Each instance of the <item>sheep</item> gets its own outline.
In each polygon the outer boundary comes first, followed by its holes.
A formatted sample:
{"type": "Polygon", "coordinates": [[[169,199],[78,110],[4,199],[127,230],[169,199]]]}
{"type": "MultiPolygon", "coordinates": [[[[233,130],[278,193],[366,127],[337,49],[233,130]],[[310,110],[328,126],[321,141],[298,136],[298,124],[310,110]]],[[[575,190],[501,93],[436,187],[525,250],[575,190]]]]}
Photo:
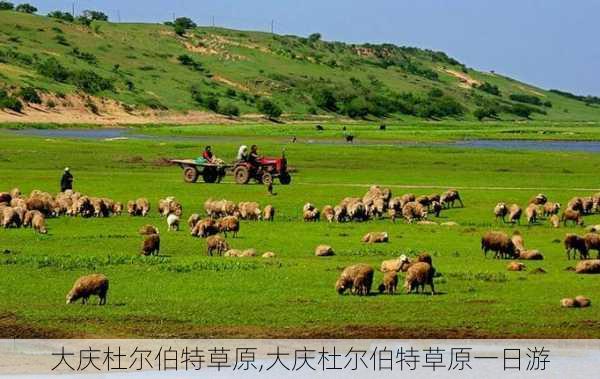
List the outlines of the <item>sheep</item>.
{"type": "Polygon", "coordinates": [[[41,234],[47,234],[47,230],[45,224],[45,217],[39,212],[35,214],[34,213],[32,220],[32,226],[35,231],[41,234]]]}
{"type": "Polygon", "coordinates": [[[582,213],[586,214],[590,214],[593,213],[594,205],[592,197],[584,197],[586,198],[582,198],[582,213]]]}
{"type": "Polygon", "coordinates": [[[167,223],[169,232],[170,231],[179,231],[179,229],[180,217],[174,213],[170,213],[167,217],[167,223]]]}
{"type": "Polygon", "coordinates": [[[430,201],[428,196],[423,195],[416,198],[415,201],[416,202],[424,206],[424,207],[428,207],[430,205],[430,201]]]}
{"type": "Polygon", "coordinates": [[[324,215],[325,220],[331,223],[332,222],[335,220],[335,212],[334,208],[330,205],[327,205],[323,207],[322,212],[323,217],[324,215]]]}
{"type": "Polygon", "coordinates": [[[374,270],[368,264],[357,264],[345,268],[336,282],[335,287],[337,293],[341,295],[347,290],[349,289],[353,295],[368,295],[372,285],[374,270]]]}
{"type": "Polygon", "coordinates": [[[593,205],[593,211],[595,212],[599,212],[600,210],[600,193],[594,193],[596,194],[592,195],[593,205]]]}
{"type": "Polygon", "coordinates": [[[520,220],[522,213],[522,209],[516,204],[512,204],[509,208],[509,215],[508,219],[510,223],[519,223],[520,225],[520,220]]]}
{"type": "Polygon", "coordinates": [[[435,217],[439,218],[440,216],[441,210],[442,212],[443,207],[439,201],[435,201],[435,200],[430,203],[430,208],[431,212],[435,215],[435,217]]]}
{"type": "Polygon", "coordinates": [[[423,292],[426,284],[430,286],[432,295],[435,294],[435,290],[433,280],[435,274],[435,270],[429,263],[423,262],[416,262],[409,267],[406,274],[404,286],[406,293],[411,293],[414,289],[418,294],[419,286],[423,292]]]}
{"type": "Polygon", "coordinates": [[[461,207],[465,207],[458,191],[454,189],[449,189],[449,190],[442,194],[440,198],[440,201],[443,206],[447,208],[452,207],[454,207],[455,202],[457,201],[460,203],[461,207]]]}
{"type": "Polygon", "coordinates": [[[72,288],[66,296],[66,304],[70,304],[75,302],[79,299],[82,299],[82,304],[86,304],[90,296],[95,295],[99,296],[99,305],[105,305],[107,300],[107,294],[109,287],[109,280],[105,275],[99,274],[93,274],[91,275],[83,276],[77,279],[72,288]]]}
{"type": "Polygon", "coordinates": [[[262,213],[259,204],[255,202],[241,202],[238,206],[240,214],[241,219],[246,220],[260,220],[262,213]]]}
{"type": "Polygon", "coordinates": [[[137,206],[135,202],[136,201],[130,200],[132,201],[128,201],[127,206],[127,211],[130,216],[136,216],[138,213],[137,206]]]}
{"type": "Polygon", "coordinates": [[[589,307],[591,304],[591,300],[588,298],[584,296],[578,295],[580,296],[576,296],[574,300],[577,306],[581,308],[585,307],[589,307]]]}
{"type": "Polygon", "coordinates": [[[564,298],[560,300],[561,307],[566,308],[573,308],[577,306],[577,305],[574,299],[570,298],[564,298]]]}
{"type": "Polygon", "coordinates": [[[160,251],[160,238],[159,234],[147,234],[144,238],[141,249],[141,254],[145,256],[155,255],[159,255],[160,251]]]}
{"type": "Polygon", "coordinates": [[[112,213],[116,215],[121,215],[123,211],[123,203],[119,202],[114,202],[112,206],[112,213]]]}
{"type": "Polygon", "coordinates": [[[528,224],[533,224],[537,222],[538,212],[538,206],[535,204],[530,204],[526,209],[526,217],[528,224]]]}
{"type": "Polygon", "coordinates": [[[102,199],[93,197],[89,199],[93,208],[93,213],[94,217],[107,217],[109,212],[107,207],[105,203],[102,199]]]}
{"type": "Polygon", "coordinates": [[[92,217],[94,214],[94,208],[90,198],[86,196],[81,196],[83,197],[78,198],[74,206],[75,210],[75,214],[79,214],[83,217],[92,217]]]}
{"type": "Polygon", "coordinates": [[[46,194],[41,193],[37,193],[33,196],[30,196],[26,201],[26,206],[27,210],[37,210],[48,216],[52,215],[53,211],[51,200],[52,200],[50,196],[46,194]]]}
{"type": "Polygon", "coordinates": [[[204,238],[215,235],[219,232],[218,224],[215,220],[208,218],[198,221],[194,227],[191,231],[192,236],[204,238]]]}
{"type": "Polygon", "coordinates": [[[409,194],[405,194],[400,197],[399,208],[400,211],[404,206],[406,204],[410,202],[414,202],[416,199],[415,195],[411,193],[407,193],[409,194]]]}
{"type": "Polygon", "coordinates": [[[581,212],[570,208],[566,208],[568,209],[565,209],[561,217],[561,222],[562,220],[564,226],[566,226],[568,221],[572,221],[575,225],[583,226],[584,223],[583,218],[581,212]]]}
{"type": "Polygon", "coordinates": [[[170,212],[170,204],[173,200],[174,202],[174,197],[168,197],[165,199],[160,199],[158,203],[158,211],[160,216],[163,217],[167,216],[170,212]]]}
{"type": "Polygon", "coordinates": [[[207,251],[207,255],[212,256],[215,251],[220,257],[230,248],[226,240],[222,236],[218,235],[213,235],[206,238],[207,251]]]}
{"type": "Polygon", "coordinates": [[[224,257],[239,257],[242,253],[240,250],[236,249],[230,249],[224,253],[224,257]]]}
{"type": "Polygon", "coordinates": [[[525,249],[524,242],[521,234],[517,231],[515,231],[512,236],[511,239],[512,242],[515,247],[516,252],[519,253],[526,250],[525,249]]]}
{"type": "Polygon", "coordinates": [[[586,228],[587,231],[590,232],[594,232],[599,233],[600,231],[600,224],[596,225],[593,225],[586,228]]]}
{"type": "Polygon", "coordinates": [[[355,201],[349,202],[346,208],[347,209],[348,219],[358,221],[363,221],[367,219],[367,210],[363,202],[359,200],[355,201]]]}
{"type": "Polygon", "coordinates": [[[2,215],[1,220],[2,218],[1,226],[6,229],[6,228],[13,227],[20,227],[21,220],[20,220],[18,215],[17,212],[15,212],[14,208],[8,207],[4,207],[2,210],[2,215]]]}
{"type": "Polygon", "coordinates": [[[234,238],[237,237],[237,233],[239,232],[240,227],[240,223],[237,217],[233,216],[226,216],[218,221],[217,225],[219,232],[224,233],[225,237],[227,236],[227,232],[232,232],[234,238]]]}
{"type": "Polygon", "coordinates": [[[28,227],[32,227],[32,222],[34,215],[42,215],[42,213],[34,210],[35,211],[27,211],[23,217],[22,226],[26,228],[28,227]]]}
{"type": "Polygon", "coordinates": [[[560,226],[560,219],[558,215],[552,215],[550,218],[550,224],[555,228],[559,228],[560,226]]]}
{"type": "Polygon", "coordinates": [[[484,253],[485,258],[489,250],[495,252],[495,258],[513,258],[517,255],[515,246],[511,239],[505,233],[501,232],[487,232],[481,239],[481,248],[484,253]]]}
{"type": "Polygon", "coordinates": [[[426,208],[422,205],[418,203],[414,202],[409,202],[404,205],[402,209],[402,214],[405,219],[408,223],[412,223],[415,220],[422,220],[427,218],[427,212],[426,208]]]}
{"type": "Polygon", "coordinates": [[[507,270],[510,271],[522,271],[526,269],[526,266],[523,264],[519,262],[513,262],[515,261],[511,262],[507,265],[507,270]]]}
{"type": "Polygon", "coordinates": [[[14,187],[9,193],[12,198],[17,198],[21,196],[22,195],[21,191],[18,187],[14,187]]]}
{"type": "Polygon", "coordinates": [[[544,205],[547,203],[547,196],[541,193],[538,194],[530,199],[528,205],[533,204],[537,206],[544,205]]]}
{"type": "Polygon", "coordinates": [[[10,205],[12,198],[12,197],[9,193],[5,192],[0,192],[0,204],[6,205],[10,205]]]}
{"type": "MultiPolygon", "coordinates": [[[[418,255],[414,261],[412,261],[405,255],[401,255],[398,259],[384,262],[388,262],[388,268],[397,271],[407,272],[410,267],[414,264],[420,262],[427,263],[432,266],[432,258],[429,253],[423,252],[418,255]]],[[[382,266],[383,269],[383,263],[382,266]]]]}
{"type": "Polygon", "coordinates": [[[346,220],[347,218],[347,212],[346,208],[340,205],[334,207],[334,218],[337,223],[342,222],[346,220]]]}
{"type": "Polygon", "coordinates": [[[256,257],[257,255],[257,253],[255,249],[252,248],[244,250],[241,254],[240,257],[256,257]]]}
{"type": "Polygon", "coordinates": [[[262,256],[262,258],[275,258],[276,256],[277,255],[273,252],[265,252],[262,256]]]}
{"type": "Polygon", "coordinates": [[[320,220],[320,213],[318,209],[314,208],[310,210],[305,210],[303,213],[303,220],[306,222],[316,222],[320,220]]]}
{"type": "Polygon", "coordinates": [[[558,215],[561,207],[560,203],[551,202],[547,202],[543,207],[543,214],[545,217],[554,215],[558,215]]]}
{"type": "Polygon", "coordinates": [[[150,205],[149,201],[145,198],[140,198],[135,201],[137,212],[138,214],[144,217],[147,216],[150,210],[150,205]]]}
{"type": "Polygon", "coordinates": [[[577,263],[575,270],[576,273],[583,274],[600,274],[600,262],[599,258],[594,260],[582,260],[577,263]]]}
{"type": "Polygon", "coordinates": [[[575,259],[578,251],[581,259],[587,259],[588,255],[588,251],[585,239],[577,235],[569,233],[565,237],[563,242],[564,244],[565,250],[568,260],[572,259],[571,258],[570,253],[573,252],[573,258],[575,259]]]}
{"type": "Polygon", "coordinates": [[[600,259],[600,234],[594,233],[588,233],[584,235],[585,245],[588,252],[592,250],[597,250],[598,254],[597,258],[600,259]]]}
{"type": "Polygon", "coordinates": [[[147,224],[143,226],[138,231],[140,235],[146,235],[159,234],[159,230],[155,226],[147,224]]]}
{"type": "Polygon", "coordinates": [[[386,232],[369,232],[371,233],[367,233],[362,239],[362,242],[367,243],[387,243],[389,239],[388,233],[386,232]]]}
{"type": "Polygon", "coordinates": [[[388,260],[382,262],[381,264],[380,271],[384,273],[391,272],[391,271],[398,272],[402,270],[403,264],[407,259],[407,257],[403,255],[402,256],[396,259],[388,260]]]}
{"type": "Polygon", "coordinates": [[[494,214],[497,222],[500,217],[504,223],[505,222],[506,216],[508,213],[508,208],[506,204],[507,203],[501,202],[496,205],[494,209],[494,214]]]}
{"type": "Polygon", "coordinates": [[[191,215],[190,216],[187,221],[188,227],[191,229],[193,229],[196,224],[201,220],[201,216],[199,214],[195,213],[191,215]]]}
{"type": "Polygon", "coordinates": [[[315,250],[315,256],[320,257],[328,256],[332,256],[336,254],[335,253],[332,247],[328,245],[318,245],[315,250]]]}
{"type": "Polygon", "coordinates": [[[571,199],[570,199],[568,203],[567,204],[567,209],[570,209],[575,211],[582,212],[584,211],[583,204],[583,199],[579,197],[575,197],[571,199]]]}
{"type": "Polygon", "coordinates": [[[263,208],[263,212],[262,217],[263,221],[273,221],[274,219],[275,214],[275,210],[273,206],[271,205],[267,205],[263,208]]]}
{"type": "Polygon", "coordinates": [[[518,252],[518,257],[516,258],[523,260],[543,260],[543,256],[541,252],[538,250],[524,250],[518,252]]]}
{"type": "Polygon", "coordinates": [[[391,295],[395,293],[397,288],[398,279],[398,275],[396,271],[389,271],[384,274],[383,282],[380,284],[379,289],[378,287],[380,293],[386,293],[391,295]]]}

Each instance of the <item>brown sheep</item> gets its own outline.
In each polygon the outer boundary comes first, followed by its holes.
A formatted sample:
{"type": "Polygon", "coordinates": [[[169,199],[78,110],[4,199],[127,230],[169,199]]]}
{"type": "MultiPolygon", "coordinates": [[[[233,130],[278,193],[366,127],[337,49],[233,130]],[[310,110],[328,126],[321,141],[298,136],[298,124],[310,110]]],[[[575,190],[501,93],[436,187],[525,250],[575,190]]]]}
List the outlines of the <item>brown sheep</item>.
{"type": "Polygon", "coordinates": [[[416,202],[424,206],[424,207],[428,207],[429,206],[431,202],[428,196],[422,195],[423,196],[419,196],[415,199],[415,203],[416,202]]]}
{"type": "Polygon", "coordinates": [[[34,213],[32,220],[32,226],[35,231],[41,234],[47,234],[47,230],[45,224],[45,217],[39,212],[35,214],[34,213]]]}
{"type": "Polygon", "coordinates": [[[147,224],[147,225],[142,226],[138,231],[140,235],[146,235],[159,234],[159,230],[155,226],[147,224]]]}
{"type": "Polygon", "coordinates": [[[273,221],[275,216],[275,210],[273,206],[271,205],[266,205],[263,210],[263,212],[262,217],[263,221],[273,221]]]}
{"type": "Polygon", "coordinates": [[[449,189],[449,190],[443,193],[440,198],[440,202],[445,208],[454,207],[455,202],[457,201],[459,202],[461,207],[464,207],[464,205],[460,195],[458,191],[454,189],[449,189]]]}
{"type": "Polygon", "coordinates": [[[389,239],[388,234],[389,233],[383,232],[371,232],[367,234],[362,238],[362,242],[367,243],[387,243],[389,239]]]}
{"type": "Polygon", "coordinates": [[[586,234],[585,234],[583,238],[584,238],[587,251],[596,250],[598,254],[597,258],[600,259],[600,234],[594,233],[588,233],[586,234]]]}
{"type": "Polygon", "coordinates": [[[240,223],[237,217],[233,216],[226,216],[218,221],[217,225],[219,232],[224,233],[225,237],[227,237],[227,232],[232,232],[234,238],[237,237],[237,233],[239,232],[240,227],[240,223]]]}
{"type": "Polygon", "coordinates": [[[145,256],[155,255],[159,255],[160,251],[160,236],[157,234],[150,234],[145,236],[143,243],[142,242],[141,254],[145,256]]]}
{"type": "Polygon", "coordinates": [[[516,204],[512,204],[509,208],[509,222],[512,223],[519,223],[520,225],[520,220],[522,213],[522,209],[516,204]]]}
{"type": "Polygon", "coordinates": [[[2,212],[1,218],[0,216],[2,226],[3,228],[16,227],[20,227],[21,223],[21,221],[17,213],[14,209],[14,208],[9,207],[5,207],[1,210],[2,212]]]}
{"type": "Polygon", "coordinates": [[[570,233],[565,235],[564,243],[565,251],[568,259],[571,259],[570,253],[573,251],[573,258],[575,259],[578,251],[581,259],[587,259],[588,255],[588,251],[585,239],[581,237],[570,233]]]}
{"type": "Polygon", "coordinates": [[[318,245],[315,250],[315,256],[319,257],[328,256],[332,256],[335,254],[333,249],[331,246],[327,245],[318,245]]]}
{"type": "Polygon", "coordinates": [[[577,263],[575,270],[576,273],[585,274],[600,274],[600,259],[595,259],[597,260],[582,260],[577,263]]]}
{"type": "Polygon", "coordinates": [[[414,289],[418,293],[420,287],[423,292],[426,284],[430,286],[432,295],[435,294],[433,279],[435,274],[435,270],[429,263],[423,262],[416,262],[409,267],[406,274],[404,286],[406,293],[411,293],[414,289]]]}
{"type": "Polygon", "coordinates": [[[347,220],[347,211],[346,207],[339,205],[334,207],[334,218],[336,222],[343,222],[347,220]]]}
{"type": "Polygon", "coordinates": [[[191,231],[191,235],[197,237],[205,238],[211,236],[216,235],[219,231],[218,223],[214,219],[209,218],[198,221],[194,227],[191,231]]]}
{"type": "Polygon", "coordinates": [[[168,197],[165,199],[160,199],[158,203],[158,207],[157,208],[160,216],[162,217],[166,217],[170,212],[170,203],[174,201],[174,197],[168,197]]]}
{"type": "Polygon", "coordinates": [[[213,235],[206,238],[207,251],[207,255],[212,256],[216,252],[220,256],[230,248],[226,240],[222,236],[218,235],[213,235]]]}
{"type": "Polygon", "coordinates": [[[515,245],[509,237],[505,233],[501,232],[487,232],[481,239],[481,248],[484,252],[484,256],[487,256],[487,252],[491,251],[495,252],[495,258],[515,258],[517,254],[515,245]]]}
{"type": "Polygon", "coordinates": [[[593,211],[595,212],[599,212],[600,210],[600,193],[594,193],[596,194],[592,195],[593,205],[593,211]]]}
{"type": "Polygon", "coordinates": [[[508,213],[508,208],[504,202],[501,202],[496,205],[494,209],[494,214],[497,222],[500,217],[504,223],[505,222],[506,216],[508,213]]]}
{"type": "Polygon", "coordinates": [[[414,202],[416,200],[416,196],[413,194],[409,193],[401,196],[400,199],[399,210],[401,210],[404,206],[406,204],[410,202],[414,202]]]}
{"type": "Polygon", "coordinates": [[[315,208],[311,210],[307,210],[303,212],[303,220],[306,222],[316,222],[320,220],[320,213],[318,209],[315,208]]]}
{"type": "Polygon", "coordinates": [[[584,223],[583,218],[581,212],[570,208],[566,208],[568,209],[565,209],[561,217],[561,222],[562,220],[564,226],[566,226],[568,221],[572,221],[575,225],[583,226],[584,223]]]}
{"type": "Polygon", "coordinates": [[[66,303],[69,304],[76,302],[78,299],[82,299],[82,304],[86,304],[90,296],[95,295],[99,296],[99,305],[105,305],[107,300],[107,294],[109,287],[109,282],[107,277],[101,274],[91,274],[93,275],[82,276],[76,281],[66,297],[66,303]]]}
{"type": "Polygon", "coordinates": [[[330,205],[323,206],[322,213],[326,221],[330,222],[330,223],[334,221],[335,219],[335,212],[334,208],[330,205]]]}
{"type": "Polygon", "coordinates": [[[442,212],[443,207],[439,201],[432,201],[430,204],[430,209],[433,214],[437,217],[439,218],[440,216],[441,210],[442,212]]]}
{"type": "Polygon", "coordinates": [[[0,205],[10,205],[11,202],[13,198],[9,193],[5,192],[0,192],[0,205]]]}
{"type": "Polygon", "coordinates": [[[137,205],[136,205],[135,201],[131,200],[132,201],[128,201],[127,206],[127,211],[130,216],[134,216],[138,215],[137,205]]]}
{"type": "Polygon", "coordinates": [[[362,201],[358,200],[359,201],[353,201],[347,204],[347,215],[350,220],[359,221],[363,221],[367,219],[367,211],[366,207],[362,201]]]}
{"type": "Polygon", "coordinates": [[[259,204],[255,202],[242,202],[238,204],[241,219],[246,220],[260,220],[262,213],[260,209],[259,204]]]}
{"type": "Polygon", "coordinates": [[[518,252],[518,257],[516,258],[523,260],[543,260],[543,256],[541,252],[537,250],[524,250],[518,252]]]}
{"type": "Polygon", "coordinates": [[[592,197],[586,197],[582,199],[582,209],[584,214],[589,214],[593,213],[594,205],[592,197]]]}
{"type": "Polygon", "coordinates": [[[34,215],[38,214],[43,216],[43,214],[41,212],[37,211],[33,210],[35,211],[27,211],[24,216],[23,219],[22,226],[26,228],[28,227],[32,227],[32,222],[34,215]]]}
{"type": "Polygon", "coordinates": [[[388,260],[382,262],[380,269],[380,271],[384,273],[388,272],[393,271],[397,272],[402,271],[403,266],[408,260],[408,258],[404,255],[402,255],[402,256],[396,259],[388,260]]]}
{"type": "Polygon", "coordinates": [[[528,224],[533,224],[537,222],[538,212],[538,206],[535,204],[530,204],[526,209],[526,217],[528,224]]]}
{"type": "Polygon", "coordinates": [[[90,197],[91,204],[92,204],[94,217],[107,217],[109,213],[109,210],[106,204],[103,199],[92,197],[91,199],[90,197]]]}
{"type": "Polygon", "coordinates": [[[415,220],[421,220],[427,218],[427,211],[425,207],[418,203],[414,202],[406,203],[402,209],[402,214],[405,219],[408,223],[412,223],[415,220]]]}
{"type": "Polygon", "coordinates": [[[17,186],[10,191],[10,195],[12,198],[16,198],[21,196],[22,195],[21,191],[17,186]]]}
{"type": "Polygon", "coordinates": [[[522,271],[526,269],[526,266],[523,264],[519,262],[513,262],[515,261],[511,262],[507,265],[507,270],[510,271],[522,271]]]}
{"type": "Polygon", "coordinates": [[[201,216],[199,214],[195,213],[191,215],[190,216],[187,221],[187,224],[190,229],[193,229],[196,224],[201,220],[201,216]]]}
{"type": "Polygon", "coordinates": [[[560,219],[558,215],[552,215],[550,218],[550,224],[555,228],[559,228],[560,226],[560,219]]]}
{"type": "Polygon", "coordinates": [[[138,214],[144,217],[147,216],[150,211],[150,202],[145,198],[140,198],[135,201],[137,212],[138,214]]]}
{"type": "Polygon", "coordinates": [[[243,251],[240,255],[240,257],[255,257],[257,256],[257,252],[255,249],[251,248],[243,251]]]}
{"type": "Polygon", "coordinates": [[[386,293],[391,295],[395,293],[397,288],[398,279],[398,275],[396,271],[389,271],[384,274],[383,282],[380,284],[379,289],[378,287],[380,293],[386,293]]]}
{"type": "Polygon", "coordinates": [[[578,295],[580,296],[576,296],[574,300],[578,307],[582,308],[585,307],[589,307],[591,304],[591,300],[588,298],[584,296],[578,295]]]}
{"type": "Polygon", "coordinates": [[[123,211],[123,204],[120,202],[114,202],[112,206],[112,213],[116,215],[121,215],[123,211]]]}
{"type": "Polygon", "coordinates": [[[543,207],[543,214],[545,217],[559,214],[561,206],[560,203],[551,202],[547,202],[543,207]]]}
{"type": "Polygon", "coordinates": [[[547,202],[547,196],[541,193],[537,195],[530,199],[528,204],[534,204],[538,206],[545,205],[547,202]]]}
{"type": "Polygon", "coordinates": [[[575,211],[582,212],[584,211],[583,206],[583,199],[579,197],[575,197],[571,199],[570,199],[568,203],[567,204],[567,208],[575,211]]]}
{"type": "Polygon", "coordinates": [[[515,251],[518,253],[522,251],[525,251],[524,241],[522,235],[517,231],[515,231],[512,236],[511,239],[512,242],[515,247],[515,251]]]}
{"type": "Polygon", "coordinates": [[[357,264],[346,268],[345,268],[336,282],[335,287],[337,293],[341,295],[347,290],[351,290],[351,293],[360,296],[369,294],[372,284],[374,274],[374,270],[368,264],[357,264]]]}

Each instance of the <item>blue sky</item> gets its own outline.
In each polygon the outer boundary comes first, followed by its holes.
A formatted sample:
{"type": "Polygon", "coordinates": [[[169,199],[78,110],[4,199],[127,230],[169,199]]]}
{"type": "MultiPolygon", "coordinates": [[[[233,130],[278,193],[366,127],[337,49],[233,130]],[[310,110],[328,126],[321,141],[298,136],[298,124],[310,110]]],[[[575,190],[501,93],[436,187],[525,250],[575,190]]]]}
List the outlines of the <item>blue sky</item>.
{"type": "MultiPolygon", "coordinates": [[[[168,1],[134,0],[75,0],[76,10],[95,9],[103,10],[115,21],[119,13],[122,21],[159,22],[178,16],[189,16],[201,25],[210,25],[214,19],[217,26],[257,30],[269,30],[271,21],[275,20],[275,32],[283,34],[307,35],[319,31],[324,39],[351,42],[388,42],[443,51],[476,69],[491,70],[546,88],[558,88],[581,94],[600,95],[600,42],[600,24],[597,20],[600,13],[600,0],[362,0],[172,0],[168,1]]],[[[44,13],[57,9],[71,9],[72,0],[28,0],[44,13]]]]}

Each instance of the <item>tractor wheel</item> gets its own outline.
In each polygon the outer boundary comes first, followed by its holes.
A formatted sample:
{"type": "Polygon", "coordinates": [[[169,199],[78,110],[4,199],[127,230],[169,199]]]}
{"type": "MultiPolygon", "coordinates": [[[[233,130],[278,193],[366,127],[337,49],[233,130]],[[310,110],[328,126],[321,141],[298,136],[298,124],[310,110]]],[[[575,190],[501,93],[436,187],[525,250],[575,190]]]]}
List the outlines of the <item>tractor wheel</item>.
{"type": "Polygon", "coordinates": [[[207,183],[215,183],[217,179],[218,175],[216,169],[207,167],[205,167],[202,174],[204,182],[207,183]]]}
{"type": "Polygon", "coordinates": [[[267,185],[267,186],[273,183],[273,176],[269,173],[264,173],[261,178],[261,182],[265,185],[267,185]]]}
{"type": "Polygon", "coordinates": [[[188,183],[194,183],[197,181],[199,174],[196,168],[194,167],[186,167],[183,172],[184,181],[188,183]]]}
{"type": "Polygon", "coordinates": [[[288,185],[291,183],[291,179],[292,179],[289,173],[285,172],[286,173],[282,173],[279,177],[279,180],[282,185],[288,185]]]}
{"type": "Polygon", "coordinates": [[[246,184],[248,183],[250,179],[250,175],[249,170],[247,167],[243,166],[239,166],[235,168],[234,173],[234,177],[237,184],[246,184]]]}

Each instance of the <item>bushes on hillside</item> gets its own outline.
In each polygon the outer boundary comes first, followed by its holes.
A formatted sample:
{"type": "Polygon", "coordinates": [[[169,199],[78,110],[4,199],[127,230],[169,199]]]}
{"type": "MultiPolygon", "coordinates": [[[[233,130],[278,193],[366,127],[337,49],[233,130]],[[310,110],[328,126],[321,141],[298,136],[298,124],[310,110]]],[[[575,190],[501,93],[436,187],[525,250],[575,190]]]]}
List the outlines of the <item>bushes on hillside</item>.
{"type": "Polygon", "coordinates": [[[84,10],[83,15],[87,18],[91,20],[105,21],[109,20],[108,16],[104,13],[100,11],[92,10],[84,10]]]}
{"type": "Polygon", "coordinates": [[[476,118],[480,121],[481,121],[486,118],[496,119],[498,116],[498,110],[494,107],[480,107],[482,108],[477,108],[473,113],[476,118]]]}
{"type": "Polygon", "coordinates": [[[58,19],[64,21],[71,22],[75,21],[73,15],[67,12],[64,12],[56,10],[58,11],[53,11],[47,14],[48,17],[58,19]]]}
{"type": "Polygon", "coordinates": [[[584,102],[589,105],[591,104],[595,104],[600,105],[600,97],[588,95],[589,96],[576,95],[572,93],[555,89],[551,89],[550,92],[554,93],[567,98],[575,100],[584,102]]]}
{"type": "Polygon", "coordinates": [[[201,62],[196,61],[190,56],[186,54],[183,54],[177,57],[178,61],[183,65],[189,67],[195,71],[204,72],[206,71],[201,62]]]}
{"type": "Polygon", "coordinates": [[[8,94],[5,90],[1,89],[0,90],[0,109],[9,109],[19,113],[22,111],[23,105],[17,98],[8,94]]]}
{"type": "Polygon", "coordinates": [[[492,84],[488,82],[485,82],[479,85],[474,85],[475,88],[482,91],[490,94],[496,96],[500,96],[501,92],[497,85],[492,84]]]}
{"type": "Polygon", "coordinates": [[[282,112],[281,108],[274,102],[267,98],[261,98],[257,105],[258,111],[265,115],[269,119],[275,119],[281,116],[282,112]]]}
{"type": "Polygon", "coordinates": [[[219,113],[225,115],[229,117],[236,117],[240,115],[240,111],[238,107],[235,104],[231,103],[227,103],[219,107],[219,113]]]}
{"type": "Polygon", "coordinates": [[[552,107],[552,103],[549,101],[544,101],[538,97],[533,95],[521,94],[511,94],[510,99],[514,101],[533,105],[537,106],[541,106],[552,107]]]}
{"type": "Polygon", "coordinates": [[[20,5],[16,6],[15,11],[25,13],[32,14],[37,12],[38,10],[36,7],[30,4],[26,3],[22,4],[18,4],[20,5]]]}
{"type": "Polygon", "coordinates": [[[0,11],[5,10],[13,10],[14,8],[14,4],[10,2],[4,1],[0,1],[0,11]]]}
{"type": "Polygon", "coordinates": [[[97,59],[95,55],[91,53],[83,52],[76,47],[69,53],[73,56],[90,64],[94,65],[97,63],[97,59]]]}
{"type": "Polygon", "coordinates": [[[58,62],[55,58],[50,58],[37,64],[37,72],[41,75],[59,82],[68,83],[72,84],[84,91],[92,94],[107,90],[114,91],[114,85],[112,80],[103,77],[90,70],[79,70],[71,71],[58,62]]]}
{"type": "Polygon", "coordinates": [[[40,97],[35,88],[31,87],[25,87],[21,89],[19,93],[19,97],[28,103],[39,104],[43,103],[40,97]]]}

